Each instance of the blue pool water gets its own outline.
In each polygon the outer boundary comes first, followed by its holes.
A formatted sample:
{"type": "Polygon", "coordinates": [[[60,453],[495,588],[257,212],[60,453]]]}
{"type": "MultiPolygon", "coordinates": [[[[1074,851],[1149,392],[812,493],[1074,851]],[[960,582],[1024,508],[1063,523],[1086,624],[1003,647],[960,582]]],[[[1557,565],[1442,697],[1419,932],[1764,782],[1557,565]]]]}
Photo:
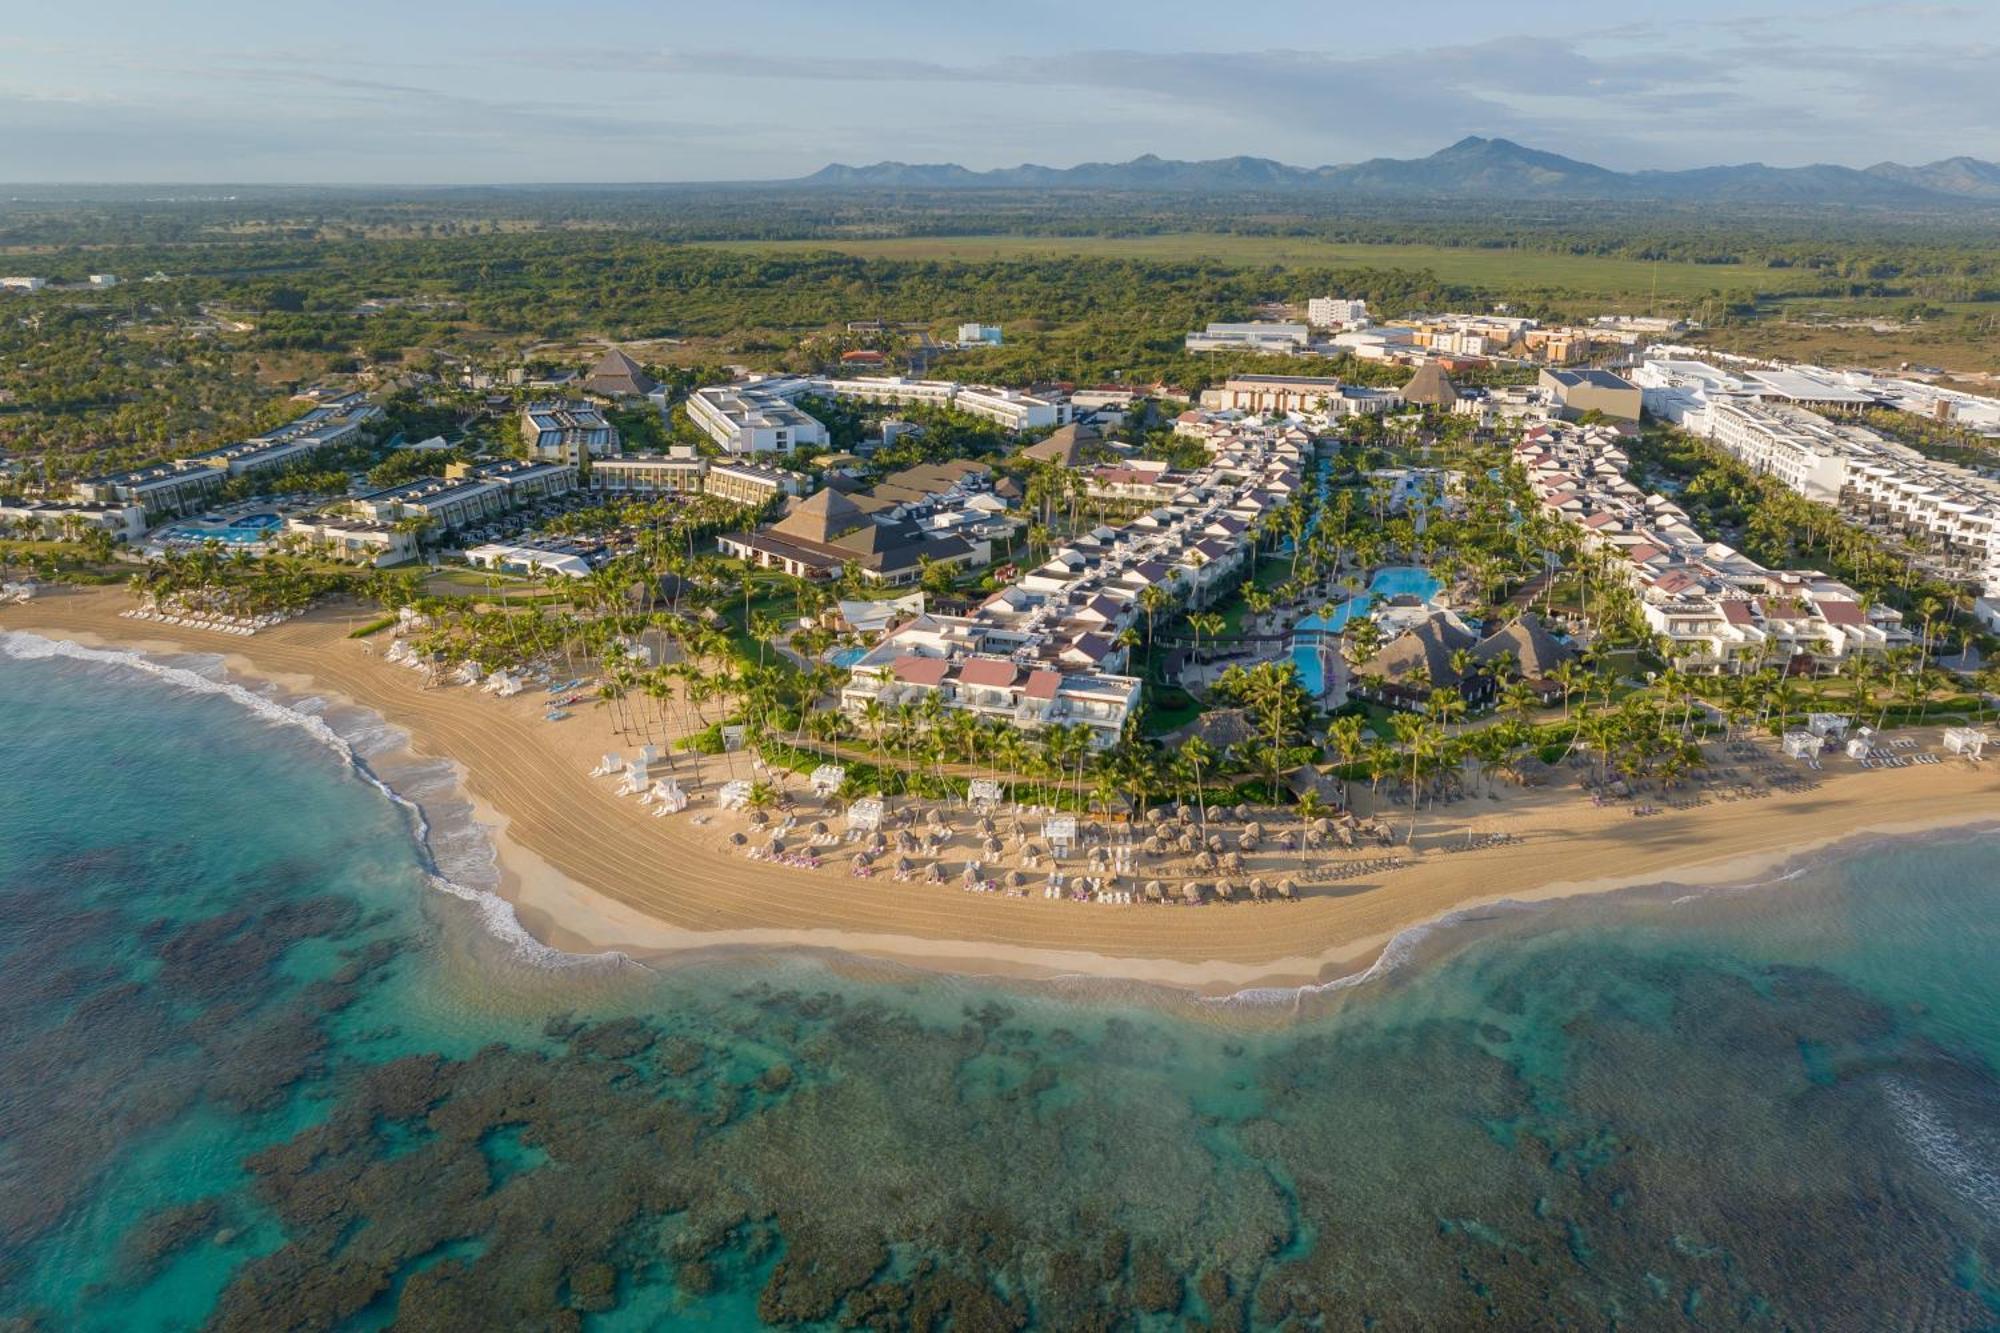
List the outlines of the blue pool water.
{"type": "Polygon", "coordinates": [[[1442,583],[1425,568],[1414,566],[1390,566],[1377,570],[1365,593],[1335,607],[1331,616],[1312,615],[1300,621],[1296,627],[1301,630],[1340,633],[1356,614],[1361,614],[1377,598],[1386,600],[1401,596],[1414,596],[1425,601],[1433,599],[1442,589],[1442,583]]]}
{"type": "Polygon", "coordinates": [[[189,525],[179,525],[168,529],[161,535],[164,539],[195,542],[217,541],[229,545],[249,545],[267,541],[273,531],[281,526],[282,520],[278,515],[266,513],[243,516],[224,526],[213,527],[189,525]]]}
{"type": "Polygon", "coordinates": [[[1291,654],[1293,665],[1301,683],[1312,697],[1317,698],[1324,694],[1326,687],[1324,675],[1324,665],[1320,649],[1310,644],[1295,644],[1291,654]]]}
{"type": "Polygon", "coordinates": [[[866,649],[858,646],[850,646],[830,652],[826,660],[832,665],[846,669],[850,668],[866,655],[866,649]]]}

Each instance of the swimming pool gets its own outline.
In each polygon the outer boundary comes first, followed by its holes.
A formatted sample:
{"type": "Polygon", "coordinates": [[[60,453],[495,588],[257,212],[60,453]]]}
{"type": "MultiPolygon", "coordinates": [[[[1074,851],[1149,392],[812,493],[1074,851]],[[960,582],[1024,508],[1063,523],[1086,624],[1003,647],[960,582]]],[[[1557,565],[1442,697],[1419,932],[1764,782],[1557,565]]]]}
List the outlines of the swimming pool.
{"type": "Polygon", "coordinates": [[[283,520],[276,514],[260,513],[240,517],[225,525],[212,527],[181,524],[166,530],[159,535],[162,540],[198,543],[216,541],[231,545],[250,545],[267,541],[275,529],[281,527],[283,520]]]}
{"type": "Polygon", "coordinates": [[[1298,630],[1340,633],[1355,615],[1365,612],[1377,598],[1387,600],[1402,596],[1414,596],[1428,603],[1442,590],[1442,583],[1426,569],[1416,566],[1389,566],[1378,570],[1372,578],[1366,592],[1335,607],[1330,616],[1311,615],[1297,623],[1298,630]]]}
{"type": "Polygon", "coordinates": [[[826,661],[830,664],[845,669],[851,669],[866,653],[867,649],[857,646],[851,646],[836,650],[827,655],[826,661]]]}
{"type": "Polygon", "coordinates": [[[1298,643],[1292,647],[1291,659],[1301,684],[1315,701],[1325,693],[1326,685],[1322,650],[1313,645],[1298,643]]]}

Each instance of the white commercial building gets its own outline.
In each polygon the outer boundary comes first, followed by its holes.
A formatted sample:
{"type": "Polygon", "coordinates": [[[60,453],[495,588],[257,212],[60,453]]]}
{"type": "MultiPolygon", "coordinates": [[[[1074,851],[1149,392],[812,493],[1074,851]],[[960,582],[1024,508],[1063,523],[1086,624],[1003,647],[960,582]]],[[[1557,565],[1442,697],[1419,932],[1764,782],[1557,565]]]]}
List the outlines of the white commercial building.
{"type": "Polygon", "coordinates": [[[1011,431],[1018,431],[1064,425],[1070,420],[1070,406],[1065,400],[996,387],[967,385],[960,387],[952,404],[957,410],[992,421],[1011,431]]]}
{"type": "Polygon", "coordinates": [[[1307,350],[1311,341],[1311,327],[1303,323],[1269,322],[1211,322],[1203,332],[1186,334],[1185,347],[1188,352],[1255,351],[1289,356],[1307,350]]]}
{"type": "Polygon", "coordinates": [[[690,418],[728,454],[787,453],[801,447],[821,448],[830,442],[825,425],[796,406],[790,399],[810,386],[798,381],[751,382],[705,388],[693,392],[687,402],[690,418]]]}
{"type": "Polygon", "coordinates": [[[957,340],[962,345],[979,345],[998,346],[1003,345],[1003,332],[1001,326],[976,323],[963,323],[958,327],[957,340]]]}
{"type": "Polygon", "coordinates": [[[1312,297],[1307,304],[1307,321],[1314,328],[1332,329],[1365,326],[1370,322],[1365,300],[1333,297],[1312,297]]]}

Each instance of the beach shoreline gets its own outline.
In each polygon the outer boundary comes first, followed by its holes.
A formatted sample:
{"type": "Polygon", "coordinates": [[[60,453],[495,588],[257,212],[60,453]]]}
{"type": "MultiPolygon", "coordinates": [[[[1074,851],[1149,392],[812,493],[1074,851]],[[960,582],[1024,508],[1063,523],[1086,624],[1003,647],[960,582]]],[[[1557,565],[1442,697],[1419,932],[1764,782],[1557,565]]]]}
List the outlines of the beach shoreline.
{"type": "Polygon", "coordinates": [[[220,657],[231,677],[368,711],[405,735],[411,756],[446,761],[495,851],[499,893],[534,939],[569,954],[621,954],[650,966],[712,953],[809,950],[988,980],[1131,981],[1210,998],[1329,988],[1368,974],[1396,940],[1502,904],[1536,904],[1667,883],[1699,889],[1753,882],[1855,840],[1913,835],[2000,821],[2000,773],[1953,764],[1874,772],[1828,771],[1819,789],[1636,819],[1560,791],[1528,793],[1420,816],[1420,841],[1507,830],[1519,841],[1470,853],[1427,852],[1410,867],[1360,882],[1307,885],[1298,903],[1212,904],[1198,909],[1049,902],[777,867],[729,855],[690,813],[657,820],[584,772],[604,748],[604,714],[583,710],[568,723],[543,724],[536,700],[503,700],[464,688],[425,688],[416,673],[382,661],[375,646],[346,637],[355,618],[326,610],[246,639],[120,618],[129,600],[110,590],[58,592],[0,614],[0,630],[149,655],[198,653],[220,657]]]}

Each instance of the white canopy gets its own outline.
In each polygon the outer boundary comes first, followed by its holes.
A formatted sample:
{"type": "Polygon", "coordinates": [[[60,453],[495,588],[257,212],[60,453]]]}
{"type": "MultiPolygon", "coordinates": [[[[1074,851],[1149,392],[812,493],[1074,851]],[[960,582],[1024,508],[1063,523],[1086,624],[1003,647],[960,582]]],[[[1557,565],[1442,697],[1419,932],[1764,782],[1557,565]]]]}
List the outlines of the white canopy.
{"type": "Polygon", "coordinates": [[[816,767],[810,776],[810,783],[815,794],[822,796],[831,795],[839,789],[846,777],[846,769],[842,765],[827,763],[816,767]]]}
{"type": "Polygon", "coordinates": [[[874,831],[880,828],[884,812],[882,801],[874,798],[866,798],[855,802],[848,808],[846,816],[848,828],[865,831],[874,831]]]}
{"type": "Polygon", "coordinates": [[[719,791],[717,797],[719,806],[724,809],[740,809],[748,804],[752,784],[748,780],[737,779],[725,783],[719,791]]]}

